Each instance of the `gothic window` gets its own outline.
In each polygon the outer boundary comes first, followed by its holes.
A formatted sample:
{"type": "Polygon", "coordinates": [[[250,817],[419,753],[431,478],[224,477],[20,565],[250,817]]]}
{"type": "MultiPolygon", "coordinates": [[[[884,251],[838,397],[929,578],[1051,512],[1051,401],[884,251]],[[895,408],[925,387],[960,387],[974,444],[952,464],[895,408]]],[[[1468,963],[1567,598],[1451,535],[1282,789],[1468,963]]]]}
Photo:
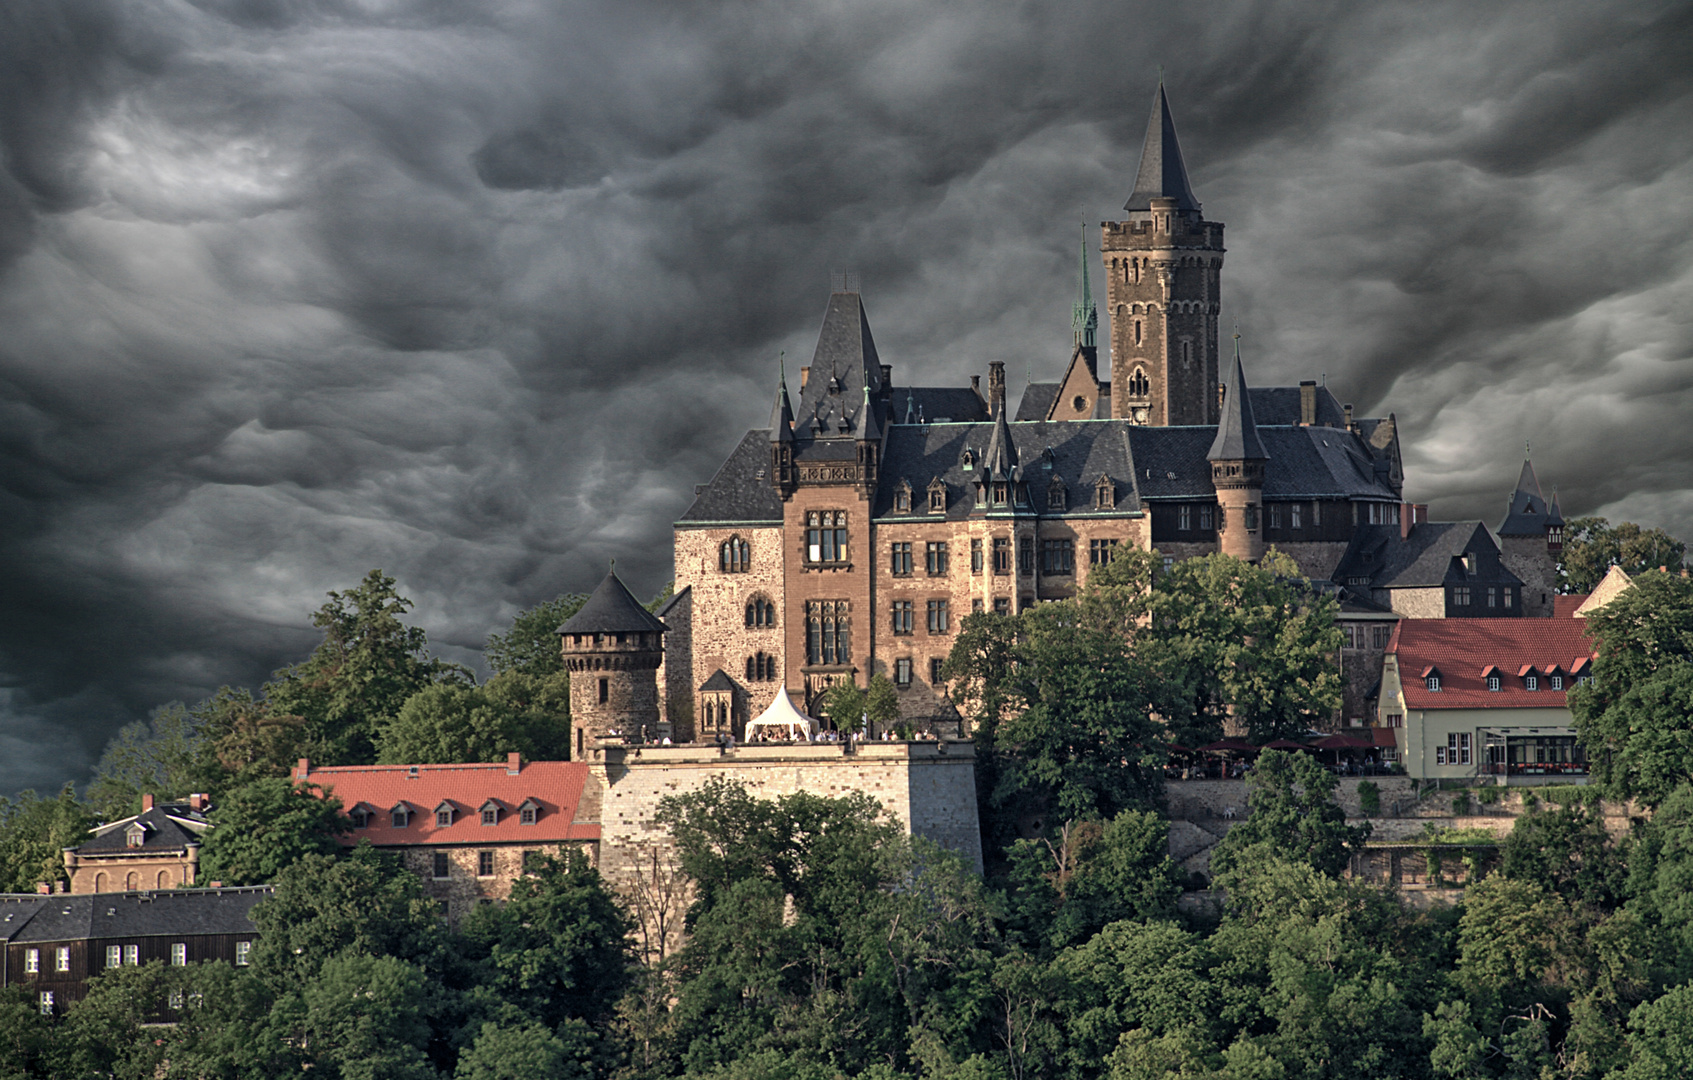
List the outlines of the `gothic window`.
{"type": "Polygon", "coordinates": [[[1090,540],[1089,554],[1091,566],[1100,566],[1109,564],[1114,556],[1114,549],[1119,541],[1114,538],[1097,538],[1090,540]]]}
{"type": "Polygon", "coordinates": [[[891,546],[891,573],[895,576],[910,576],[913,569],[912,546],[911,542],[893,542],[891,546]]]}
{"type": "Polygon", "coordinates": [[[929,507],[930,513],[944,513],[947,505],[947,491],[945,483],[937,479],[928,487],[929,507]]]}
{"type": "Polygon", "coordinates": [[[743,539],[737,536],[725,541],[720,547],[720,571],[728,573],[742,573],[750,570],[750,545],[743,539]]]}
{"type": "Polygon", "coordinates": [[[909,600],[894,600],[891,606],[892,623],[891,628],[893,633],[897,635],[908,635],[913,632],[914,624],[914,602],[909,600]]]}
{"type": "Polygon", "coordinates": [[[1143,399],[1150,395],[1150,383],[1143,368],[1136,367],[1133,372],[1128,382],[1129,397],[1143,399]]]}
{"type": "Polygon", "coordinates": [[[814,665],[844,666],[851,664],[849,602],[845,600],[809,601],[806,606],[807,620],[807,663],[814,665]]]}
{"type": "Polygon", "coordinates": [[[760,629],[774,627],[776,623],[776,609],[774,603],[762,595],[756,595],[746,604],[745,615],[745,624],[747,628],[760,629]]]}
{"type": "Polygon", "coordinates": [[[927,602],[927,626],[929,634],[941,634],[948,633],[950,629],[949,612],[949,601],[945,599],[932,599],[927,602]]]}
{"type": "Polygon", "coordinates": [[[993,541],[993,573],[998,574],[1009,574],[1011,570],[1012,555],[1010,538],[1004,537],[995,537],[993,541]]]}
{"type": "Polygon", "coordinates": [[[896,512],[905,513],[911,512],[911,487],[902,479],[894,494],[894,508],[896,512]]]}
{"type": "Polygon", "coordinates": [[[1067,493],[1064,483],[1060,478],[1054,477],[1048,488],[1047,497],[1047,503],[1048,509],[1062,511],[1067,509],[1067,493]]]}
{"type": "Polygon", "coordinates": [[[942,542],[926,542],[926,569],[929,576],[944,576],[948,574],[949,566],[948,543],[942,542]]]}
{"type": "Polygon", "coordinates": [[[747,682],[760,682],[773,681],[777,676],[776,658],[763,652],[759,652],[747,658],[745,668],[747,682]]]}
{"type": "Polygon", "coordinates": [[[814,564],[846,563],[848,556],[847,512],[843,511],[810,511],[807,515],[807,562],[814,564]]]}
{"type": "Polygon", "coordinates": [[[1114,484],[1109,477],[1102,475],[1096,482],[1096,493],[1095,508],[1102,510],[1114,509],[1114,484]]]}
{"type": "Polygon", "coordinates": [[[1069,539],[1048,539],[1041,542],[1041,573],[1052,575],[1071,575],[1074,571],[1074,541],[1069,539]]]}

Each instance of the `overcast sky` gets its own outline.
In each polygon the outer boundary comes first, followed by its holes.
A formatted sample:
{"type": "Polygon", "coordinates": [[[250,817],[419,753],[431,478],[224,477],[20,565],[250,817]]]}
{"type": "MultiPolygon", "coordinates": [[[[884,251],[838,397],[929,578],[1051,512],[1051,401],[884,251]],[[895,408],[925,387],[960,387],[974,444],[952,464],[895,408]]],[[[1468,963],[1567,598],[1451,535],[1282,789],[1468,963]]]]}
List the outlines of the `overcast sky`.
{"type": "Polygon", "coordinates": [[[253,686],[315,644],[307,620],[324,596],[379,566],[396,575],[440,653],[465,662],[522,607],[596,583],[610,557],[643,596],[669,579],[670,525],[746,428],[766,423],[778,353],[809,359],[834,269],[857,272],[880,350],[899,382],[959,383],[1003,359],[1016,395],[1027,377],[1056,379],[1067,357],[1079,227],[1115,217],[1128,194],[1161,64],[1197,197],[1228,228],[1222,320],[1240,324],[1249,380],[1262,385],[1319,377],[1368,415],[1396,411],[1407,446],[1407,494],[1445,517],[1500,518],[1526,443],[1568,514],[1602,513],[1693,535],[1693,21],[1688,4],[1530,0],[1518,3],[780,3],[329,0],[10,0],[0,23],[0,792],[83,779],[115,727],[173,698],[193,702],[226,682],[253,686]]]}

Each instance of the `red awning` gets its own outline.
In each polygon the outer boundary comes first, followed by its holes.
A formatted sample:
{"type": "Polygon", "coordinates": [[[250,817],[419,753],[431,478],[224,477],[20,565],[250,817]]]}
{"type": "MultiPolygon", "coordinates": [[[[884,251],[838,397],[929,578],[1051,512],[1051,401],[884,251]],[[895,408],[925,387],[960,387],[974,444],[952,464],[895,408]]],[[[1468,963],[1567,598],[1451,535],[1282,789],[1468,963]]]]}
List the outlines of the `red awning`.
{"type": "Polygon", "coordinates": [[[1312,748],[1308,745],[1285,739],[1278,739],[1264,745],[1263,749],[1270,750],[1294,750],[1305,751],[1312,748]]]}
{"type": "Polygon", "coordinates": [[[1202,751],[1207,752],[1227,751],[1244,752],[1257,752],[1260,748],[1244,740],[1235,738],[1225,738],[1198,748],[1202,751]]]}
{"type": "Polygon", "coordinates": [[[1327,750],[1354,749],[1373,749],[1376,745],[1373,737],[1360,734],[1348,733],[1337,733],[1316,741],[1313,745],[1315,748],[1327,750]]]}

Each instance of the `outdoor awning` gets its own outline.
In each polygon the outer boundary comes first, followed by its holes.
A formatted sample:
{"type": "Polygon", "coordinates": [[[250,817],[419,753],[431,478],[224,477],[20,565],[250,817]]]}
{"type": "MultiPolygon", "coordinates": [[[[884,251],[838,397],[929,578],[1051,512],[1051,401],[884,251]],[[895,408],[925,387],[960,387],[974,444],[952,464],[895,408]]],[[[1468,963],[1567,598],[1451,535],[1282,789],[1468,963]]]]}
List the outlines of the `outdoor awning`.
{"type": "Polygon", "coordinates": [[[1373,749],[1376,745],[1374,737],[1351,733],[1337,733],[1325,737],[1317,741],[1313,745],[1316,749],[1331,750],[1354,749],[1373,749]]]}
{"type": "Polygon", "coordinates": [[[1225,738],[1198,748],[1204,752],[1258,752],[1260,748],[1242,739],[1232,738],[1225,738]]]}
{"type": "Polygon", "coordinates": [[[745,739],[751,742],[756,731],[776,729],[790,733],[803,732],[809,740],[816,732],[819,724],[816,720],[800,712],[793,704],[786,690],[782,689],[777,693],[769,706],[761,715],[747,723],[745,739]]]}
{"type": "Polygon", "coordinates": [[[1278,739],[1264,745],[1261,749],[1272,750],[1289,750],[1306,751],[1312,749],[1308,745],[1285,739],[1278,739]]]}

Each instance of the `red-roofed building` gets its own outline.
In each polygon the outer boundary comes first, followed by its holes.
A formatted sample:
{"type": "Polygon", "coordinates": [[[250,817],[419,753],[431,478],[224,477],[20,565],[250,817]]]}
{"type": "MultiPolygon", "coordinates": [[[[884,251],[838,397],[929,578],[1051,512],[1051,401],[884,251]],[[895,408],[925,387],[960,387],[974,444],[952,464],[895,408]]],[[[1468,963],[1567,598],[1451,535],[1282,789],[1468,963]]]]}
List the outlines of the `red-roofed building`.
{"type": "Polygon", "coordinates": [[[1587,776],[1588,766],[1576,738],[1565,696],[1568,688],[1589,677],[1594,648],[1586,636],[1586,620],[1574,614],[1585,596],[1558,596],[1551,618],[1401,619],[1384,655],[1379,724],[1396,732],[1398,758],[1412,777],[1452,779],[1490,777],[1501,783],[1567,782],[1587,776]]]}
{"type": "Polygon", "coordinates": [[[449,921],[457,923],[474,905],[505,898],[531,853],[557,854],[573,845],[597,862],[600,827],[592,798],[583,798],[591,781],[588,764],[569,762],[524,762],[515,752],[502,764],[386,765],[313,768],[302,758],[293,773],[294,780],[313,783],[339,798],[355,826],[344,842],[350,845],[366,839],[379,848],[399,852],[406,866],[417,872],[449,921]]]}

